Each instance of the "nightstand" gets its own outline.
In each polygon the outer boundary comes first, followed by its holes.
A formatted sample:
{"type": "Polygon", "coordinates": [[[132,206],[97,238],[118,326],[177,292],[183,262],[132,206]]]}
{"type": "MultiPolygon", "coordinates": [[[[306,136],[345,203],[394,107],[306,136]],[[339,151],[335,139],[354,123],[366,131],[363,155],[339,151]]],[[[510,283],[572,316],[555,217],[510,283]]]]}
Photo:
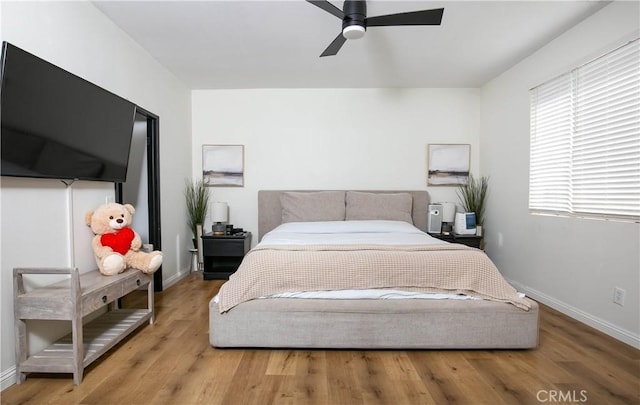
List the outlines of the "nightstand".
{"type": "Polygon", "coordinates": [[[226,279],[237,270],[244,256],[251,248],[251,232],[245,232],[237,235],[214,235],[210,233],[202,235],[203,255],[204,266],[203,277],[205,280],[218,279],[226,279]]]}
{"type": "Polygon", "coordinates": [[[429,235],[438,239],[453,243],[457,243],[480,249],[481,249],[483,237],[474,235],[460,235],[452,233],[448,234],[441,234],[429,233],[429,235]]]}

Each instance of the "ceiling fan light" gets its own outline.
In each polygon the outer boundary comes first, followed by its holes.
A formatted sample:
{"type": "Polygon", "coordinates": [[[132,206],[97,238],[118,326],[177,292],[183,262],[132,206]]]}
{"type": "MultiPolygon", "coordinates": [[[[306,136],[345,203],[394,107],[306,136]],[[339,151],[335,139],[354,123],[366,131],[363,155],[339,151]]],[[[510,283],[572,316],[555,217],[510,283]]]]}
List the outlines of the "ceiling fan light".
{"type": "Polygon", "coordinates": [[[343,36],[347,39],[358,39],[363,37],[365,33],[365,29],[363,26],[357,25],[350,25],[345,27],[344,27],[342,32],[343,36]]]}

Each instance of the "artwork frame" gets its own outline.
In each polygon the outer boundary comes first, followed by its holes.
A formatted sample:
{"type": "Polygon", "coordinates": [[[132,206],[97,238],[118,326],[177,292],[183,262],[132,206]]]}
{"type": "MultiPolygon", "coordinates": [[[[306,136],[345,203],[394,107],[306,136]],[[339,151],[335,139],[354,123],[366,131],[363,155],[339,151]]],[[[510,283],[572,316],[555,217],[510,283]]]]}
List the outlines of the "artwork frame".
{"type": "Polygon", "coordinates": [[[455,186],[466,185],[468,181],[470,170],[470,162],[471,144],[427,144],[427,186],[455,186]]]}
{"type": "Polygon", "coordinates": [[[202,145],[202,152],[203,181],[205,186],[210,187],[244,187],[244,145],[202,145]]]}

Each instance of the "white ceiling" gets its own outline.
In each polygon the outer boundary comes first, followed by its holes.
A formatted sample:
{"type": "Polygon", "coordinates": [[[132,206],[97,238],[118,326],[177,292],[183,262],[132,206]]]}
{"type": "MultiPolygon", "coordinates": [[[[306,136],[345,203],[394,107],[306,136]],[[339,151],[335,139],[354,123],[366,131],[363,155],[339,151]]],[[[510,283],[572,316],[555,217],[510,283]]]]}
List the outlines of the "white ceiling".
{"type": "MultiPolygon", "coordinates": [[[[319,58],[320,54],[341,30],[341,22],[338,18],[303,0],[273,1],[153,1],[92,1],[102,12],[192,89],[253,88],[478,87],[489,81],[568,29],[606,5],[604,1],[368,1],[368,16],[372,16],[445,7],[442,26],[370,27],[363,39],[347,41],[336,56],[319,58]]],[[[342,10],[342,2],[333,0],[333,4],[342,10]]]]}

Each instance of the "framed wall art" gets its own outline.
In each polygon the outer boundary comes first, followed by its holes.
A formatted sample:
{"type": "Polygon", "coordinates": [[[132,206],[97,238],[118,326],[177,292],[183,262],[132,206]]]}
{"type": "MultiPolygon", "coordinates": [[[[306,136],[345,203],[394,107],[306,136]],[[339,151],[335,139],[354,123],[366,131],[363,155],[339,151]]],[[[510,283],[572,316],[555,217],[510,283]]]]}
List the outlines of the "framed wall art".
{"type": "Polygon", "coordinates": [[[203,170],[203,181],[206,186],[221,187],[244,187],[244,145],[203,145],[203,154],[202,158],[203,170]]]}
{"type": "Polygon", "coordinates": [[[427,181],[427,185],[434,186],[455,186],[467,184],[470,168],[470,144],[429,144],[427,148],[427,162],[428,166],[427,181]]]}

